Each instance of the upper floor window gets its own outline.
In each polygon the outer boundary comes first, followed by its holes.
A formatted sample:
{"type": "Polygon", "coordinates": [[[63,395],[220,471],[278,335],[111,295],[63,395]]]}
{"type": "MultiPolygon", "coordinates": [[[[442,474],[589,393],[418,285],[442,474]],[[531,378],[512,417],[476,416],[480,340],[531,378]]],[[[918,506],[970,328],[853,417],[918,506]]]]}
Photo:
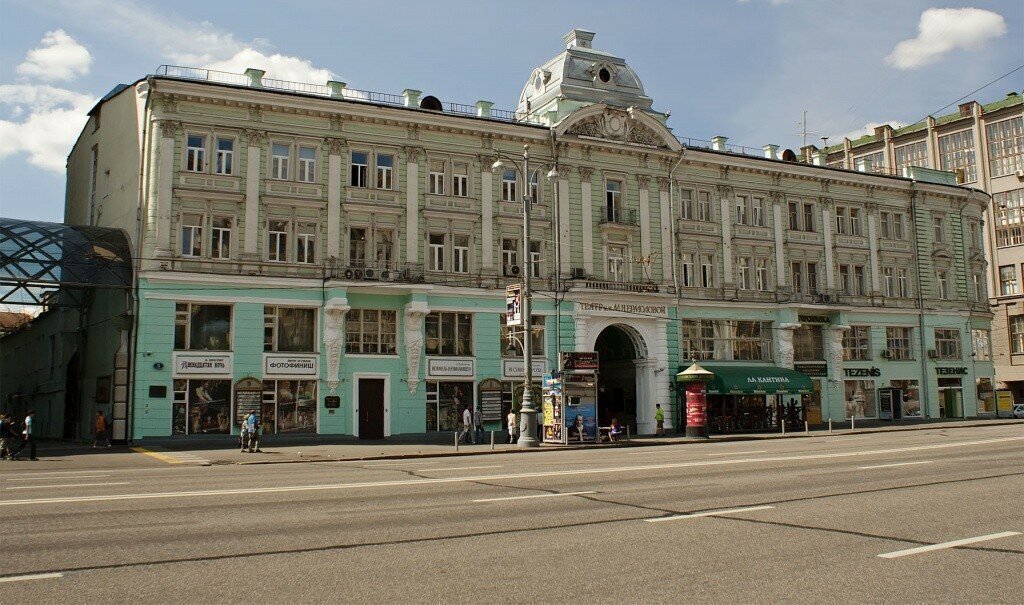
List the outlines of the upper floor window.
{"type": "Polygon", "coordinates": [[[345,319],[346,347],[346,353],[351,354],[397,355],[397,312],[393,310],[353,309],[348,312],[345,319]]]}
{"type": "Polygon", "coordinates": [[[511,276],[516,274],[517,269],[513,269],[513,267],[518,267],[518,240],[511,238],[502,238],[501,248],[503,269],[503,274],[507,276],[511,276]]]}
{"type": "Polygon", "coordinates": [[[531,176],[529,181],[530,185],[529,189],[529,193],[532,203],[538,203],[540,200],[540,193],[539,176],[538,172],[534,172],[531,176]]]}
{"type": "Polygon", "coordinates": [[[230,175],[234,173],[234,167],[233,163],[234,157],[234,139],[221,137],[217,137],[215,173],[217,174],[230,175]]]}
{"type": "Polygon", "coordinates": [[[953,328],[936,328],[934,332],[936,354],[939,359],[954,360],[962,358],[960,330],[953,328]]]}
{"type": "Polygon", "coordinates": [[[306,146],[299,146],[298,163],[298,180],[305,182],[315,182],[316,178],[316,152],[315,148],[306,146]]]}
{"type": "Polygon", "coordinates": [[[867,361],[871,359],[870,340],[870,326],[851,326],[844,330],[842,339],[843,349],[843,361],[867,361]]]}
{"type": "Polygon", "coordinates": [[[1017,171],[1024,169],[1024,118],[1017,117],[987,125],[986,132],[988,143],[990,173],[992,177],[996,177],[1013,174],[1017,171]]]}
{"type": "Polygon", "coordinates": [[[949,171],[963,170],[963,177],[962,182],[968,183],[977,181],[977,169],[975,159],[973,129],[967,129],[938,137],[939,155],[939,169],[949,171]]]}
{"type": "Polygon", "coordinates": [[[313,308],[295,308],[264,305],[264,351],[271,352],[302,352],[309,353],[316,352],[317,337],[315,328],[317,310],[313,308]]]}
{"type": "MultiPolygon", "coordinates": [[[[510,328],[506,325],[506,316],[503,312],[499,315],[500,329],[500,346],[501,356],[505,358],[521,359],[523,354],[522,345],[522,327],[510,328]],[[511,330],[515,338],[508,338],[511,330]]],[[[531,322],[532,326],[530,340],[532,345],[531,349],[533,356],[542,356],[546,353],[544,349],[545,329],[545,317],[531,314],[531,322]]]]}
{"type": "Polygon", "coordinates": [[[233,228],[234,218],[226,216],[215,216],[211,220],[211,232],[212,236],[211,249],[211,258],[218,259],[228,259],[231,255],[231,239],[233,228]]]}
{"type": "Polygon", "coordinates": [[[1008,324],[1008,328],[1010,336],[1010,348],[1012,354],[1024,354],[1024,315],[1009,316],[1008,324]]]}
{"type": "Polygon", "coordinates": [[[289,163],[291,151],[290,145],[279,143],[272,144],[271,159],[271,175],[273,179],[281,180],[285,180],[289,179],[289,163]]]}
{"type": "Polygon", "coordinates": [[[190,134],[187,137],[186,170],[192,172],[204,172],[206,169],[205,157],[206,151],[206,136],[202,135],[190,134]]]}
{"type": "Polygon", "coordinates": [[[444,234],[438,233],[430,233],[428,240],[429,262],[429,270],[441,272],[445,270],[445,256],[446,238],[444,234]]]}
{"type": "Polygon", "coordinates": [[[880,237],[887,239],[903,240],[905,231],[905,214],[896,212],[883,211],[879,213],[880,219],[880,237]]]}
{"type": "Polygon", "coordinates": [[[382,269],[391,267],[394,251],[394,229],[377,227],[350,227],[349,232],[349,244],[348,265],[354,267],[370,266],[382,269]]]}
{"type": "Polygon", "coordinates": [[[1000,295],[1015,295],[1019,293],[1016,265],[1004,265],[999,267],[1000,291],[1000,295]]]}
{"type": "Polygon", "coordinates": [[[987,361],[991,360],[991,348],[990,331],[982,329],[973,329],[972,332],[974,359],[977,361],[987,361]]]}
{"type": "Polygon", "coordinates": [[[909,327],[886,327],[886,347],[889,352],[889,358],[892,360],[913,360],[912,335],[913,329],[909,327]]]}
{"type": "Polygon", "coordinates": [[[734,217],[737,225],[748,225],[748,208],[749,204],[748,197],[744,195],[737,195],[735,199],[736,208],[735,217],[734,217]]]}
{"type": "Polygon", "coordinates": [[[933,217],[933,230],[934,242],[939,243],[944,242],[945,240],[944,218],[937,215],[933,217]]]}
{"type": "Polygon", "coordinates": [[[376,180],[376,188],[380,189],[389,190],[393,188],[394,174],[394,154],[377,153],[375,156],[376,180]]]}
{"type": "Polygon", "coordinates": [[[681,272],[680,279],[682,287],[692,287],[696,285],[696,281],[694,257],[694,253],[682,253],[681,258],[681,272]]]}
{"type": "Polygon", "coordinates": [[[617,180],[606,180],[606,187],[605,214],[605,220],[611,222],[622,222],[622,182],[617,180]]]}
{"type": "Polygon", "coordinates": [[[611,281],[620,282],[626,280],[625,269],[626,247],[623,245],[609,245],[607,248],[607,255],[606,278],[611,281]]]}
{"type": "Polygon", "coordinates": [[[757,258],[755,261],[755,289],[759,291],[769,291],[771,288],[769,273],[769,267],[768,260],[764,258],[757,258]]]}
{"type": "Polygon", "coordinates": [[[228,305],[189,303],[176,303],[175,310],[174,349],[181,350],[227,351],[231,349],[232,306],[228,305]]]}
{"type": "Polygon", "coordinates": [[[948,271],[942,270],[936,272],[937,284],[937,294],[939,299],[944,300],[948,300],[950,297],[948,271]]]}
{"type": "Polygon", "coordinates": [[[716,282],[715,277],[716,273],[715,268],[715,258],[713,254],[700,254],[700,273],[699,277],[700,281],[700,287],[709,288],[715,287],[716,282]]]}
{"type": "Polygon", "coordinates": [[[880,174],[886,172],[884,156],[884,152],[879,151],[877,152],[854,158],[855,168],[860,171],[867,171],[880,174]],[[866,168],[870,164],[870,169],[866,168]]]}
{"type": "Polygon", "coordinates": [[[747,290],[751,289],[753,269],[753,259],[748,257],[741,257],[737,259],[737,287],[741,290],[747,290]]]}
{"type": "Polygon", "coordinates": [[[836,234],[845,235],[847,232],[847,211],[845,207],[836,207],[835,211],[836,229],[836,234]]]}
{"type": "Polygon", "coordinates": [[[814,206],[810,203],[803,203],[803,230],[809,232],[815,231],[814,212],[814,206]]]}
{"type": "Polygon", "coordinates": [[[469,197],[469,164],[465,162],[453,162],[452,167],[452,185],[453,195],[460,197],[469,197]]]}
{"type": "Polygon", "coordinates": [[[693,192],[690,190],[684,189],[679,192],[681,218],[688,220],[691,220],[695,218],[694,202],[693,197],[693,192]]]}
{"type": "Polygon", "coordinates": [[[231,255],[231,236],[235,217],[219,214],[208,215],[200,212],[183,212],[181,216],[180,232],[180,255],[188,257],[208,257],[214,259],[228,259],[231,255]],[[205,233],[210,233],[210,238],[205,237],[205,233]]]}
{"type": "Polygon", "coordinates": [[[824,330],[822,325],[818,324],[802,324],[793,331],[794,359],[798,361],[811,361],[824,360],[824,330]]]}
{"type": "Polygon", "coordinates": [[[349,185],[353,187],[363,188],[367,186],[368,156],[367,152],[357,151],[350,152],[350,176],[349,185]]]}
{"type": "Polygon", "coordinates": [[[529,257],[531,277],[540,278],[542,271],[541,267],[542,255],[541,253],[542,243],[539,241],[534,240],[530,242],[529,249],[529,257]]]}
{"type": "Polygon", "coordinates": [[[501,183],[501,201],[509,202],[513,202],[517,201],[516,189],[517,185],[517,173],[513,170],[506,170],[502,172],[501,183]]]}
{"type": "Polygon", "coordinates": [[[770,361],[772,357],[772,335],[771,322],[730,320],[703,320],[683,320],[681,328],[682,335],[680,355],[684,360],[733,360],[770,361]]]}
{"type": "MultiPolygon", "coordinates": [[[[458,158],[440,157],[430,157],[428,161],[428,193],[435,195],[452,195],[460,197],[469,197],[471,189],[470,164],[468,160],[458,158]]],[[[506,198],[503,183],[501,197],[502,201],[515,201],[515,191],[514,184],[511,192],[511,198],[506,198]]],[[[515,171],[510,171],[514,179],[515,171]]]]}
{"type": "Polygon", "coordinates": [[[317,226],[314,222],[283,219],[270,219],[267,223],[267,260],[271,262],[289,262],[311,264],[316,263],[316,236],[317,226]]]}
{"type": "Polygon", "coordinates": [[[849,210],[849,235],[858,236],[862,235],[861,213],[860,209],[851,207],[849,210]]]}
{"type": "Polygon", "coordinates": [[[894,159],[897,170],[901,172],[903,168],[910,166],[924,167],[926,168],[930,167],[927,155],[927,144],[925,140],[905,145],[898,146],[894,148],[894,159]]]}
{"type": "Polygon", "coordinates": [[[453,272],[458,273],[467,273],[470,271],[469,267],[470,237],[467,235],[452,235],[452,241],[453,253],[452,258],[453,262],[452,267],[453,272]]]}
{"type": "Polygon", "coordinates": [[[697,197],[697,209],[696,220],[704,222],[708,222],[712,220],[712,213],[711,196],[710,192],[700,191],[697,197]]]}
{"type": "Polygon", "coordinates": [[[427,355],[450,356],[473,356],[473,316],[469,313],[439,312],[431,312],[425,318],[424,330],[425,336],[425,351],[427,355]]]}
{"type": "Polygon", "coordinates": [[[183,213],[181,220],[181,246],[180,251],[182,256],[197,257],[202,256],[202,249],[204,216],[202,214],[190,213],[183,213]]]}

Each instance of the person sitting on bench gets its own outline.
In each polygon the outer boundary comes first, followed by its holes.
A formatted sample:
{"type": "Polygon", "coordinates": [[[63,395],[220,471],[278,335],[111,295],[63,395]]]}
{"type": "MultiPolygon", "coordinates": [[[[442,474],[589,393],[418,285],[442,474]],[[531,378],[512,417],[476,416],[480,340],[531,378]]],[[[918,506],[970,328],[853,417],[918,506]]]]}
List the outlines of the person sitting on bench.
{"type": "Polygon", "coordinates": [[[618,441],[620,436],[622,432],[622,428],[617,418],[613,418],[609,427],[608,436],[609,434],[609,441],[613,442],[618,441]]]}

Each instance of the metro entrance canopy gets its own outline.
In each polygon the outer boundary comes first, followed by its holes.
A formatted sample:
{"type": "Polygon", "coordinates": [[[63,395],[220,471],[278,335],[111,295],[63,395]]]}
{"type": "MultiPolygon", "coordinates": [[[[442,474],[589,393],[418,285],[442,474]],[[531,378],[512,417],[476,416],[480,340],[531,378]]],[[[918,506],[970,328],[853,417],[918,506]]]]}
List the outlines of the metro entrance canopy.
{"type": "MultiPolygon", "coordinates": [[[[718,395],[771,394],[791,394],[810,393],[813,388],[811,379],[803,373],[791,369],[774,366],[763,366],[708,364],[701,367],[714,374],[714,378],[707,383],[707,394],[718,395]]],[[[677,373],[677,382],[681,376],[677,373]]]]}
{"type": "Polygon", "coordinates": [[[81,307],[87,304],[86,291],[97,288],[130,288],[132,283],[131,250],[128,238],[123,230],[103,227],[73,226],[57,223],[0,218],[0,303],[36,306],[62,306],[81,307]]]}

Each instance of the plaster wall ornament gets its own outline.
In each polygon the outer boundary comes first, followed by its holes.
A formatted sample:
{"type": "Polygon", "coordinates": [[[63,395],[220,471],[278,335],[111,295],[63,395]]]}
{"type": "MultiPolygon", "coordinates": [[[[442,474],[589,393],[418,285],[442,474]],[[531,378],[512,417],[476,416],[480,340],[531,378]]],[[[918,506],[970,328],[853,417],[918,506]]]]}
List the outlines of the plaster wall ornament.
{"type": "Polygon", "coordinates": [[[779,365],[793,370],[794,364],[794,357],[795,351],[793,342],[795,329],[800,327],[800,323],[783,323],[779,325],[779,365]]]}
{"type": "Polygon", "coordinates": [[[251,105],[249,108],[249,117],[250,121],[254,121],[259,122],[263,120],[263,112],[261,107],[257,105],[251,105]]]}
{"type": "Polygon", "coordinates": [[[865,189],[866,189],[867,197],[870,198],[874,198],[875,196],[876,187],[872,185],[868,185],[865,189]]]}
{"type": "Polygon", "coordinates": [[[661,146],[661,137],[645,126],[638,124],[634,124],[629,133],[627,139],[630,142],[646,145],[655,146],[661,146]]]}
{"type": "Polygon", "coordinates": [[[419,126],[415,124],[411,124],[407,126],[407,137],[411,140],[419,140],[419,126]]]}
{"type": "Polygon", "coordinates": [[[670,186],[670,180],[666,177],[657,177],[657,181],[660,191],[668,191],[670,186]]]}
{"type": "Polygon", "coordinates": [[[335,394],[339,385],[339,375],[341,351],[344,342],[343,329],[344,318],[350,307],[346,298],[333,298],[325,304],[324,339],[327,361],[326,379],[331,393],[335,394]]]}
{"type": "Polygon", "coordinates": [[[586,146],[581,149],[581,158],[586,161],[591,161],[592,159],[591,152],[591,148],[588,146],[586,146]]]}
{"type": "Polygon", "coordinates": [[[329,155],[341,155],[344,144],[344,140],[336,138],[327,139],[329,150],[329,155]]]}
{"type": "Polygon", "coordinates": [[[845,325],[834,325],[829,328],[827,347],[827,356],[831,373],[830,380],[834,381],[838,381],[842,380],[843,368],[843,340],[844,332],[850,327],[845,325]]]}
{"type": "Polygon", "coordinates": [[[179,124],[176,122],[167,120],[163,120],[159,122],[161,134],[164,138],[174,138],[178,129],[179,124]]]}
{"type": "Polygon", "coordinates": [[[332,115],[330,118],[330,124],[329,128],[334,131],[341,131],[343,127],[342,126],[342,120],[341,116],[337,115],[332,115]]]}
{"type": "Polygon", "coordinates": [[[246,130],[246,135],[248,139],[248,145],[257,147],[260,146],[265,135],[262,131],[255,130],[246,130]]]}
{"type": "Polygon", "coordinates": [[[782,174],[777,172],[771,174],[772,186],[776,187],[780,187],[782,179],[782,174]]]}
{"type": "Polygon", "coordinates": [[[648,175],[638,174],[636,178],[639,188],[646,188],[650,182],[650,178],[648,175]]]}
{"type": "Polygon", "coordinates": [[[485,133],[481,138],[481,148],[488,149],[493,149],[493,135],[489,133],[485,133]]]}
{"type": "Polygon", "coordinates": [[[824,193],[828,193],[830,189],[830,181],[828,180],[822,180],[820,184],[821,186],[821,191],[824,193]]]}
{"type": "Polygon", "coordinates": [[[832,210],[834,203],[834,199],[829,197],[819,197],[819,201],[823,208],[828,210],[832,210]]]}
{"type": "Polygon", "coordinates": [[[584,166],[580,166],[578,169],[580,176],[582,182],[589,182],[593,175],[594,170],[590,167],[584,166]]]}
{"type": "Polygon", "coordinates": [[[420,358],[423,348],[423,340],[422,321],[424,316],[430,312],[429,306],[423,301],[414,301],[406,305],[404,312],[405,316],[404,320],[405,351],[407,367],[407,384],[410,394],[415,394],[420,380],[419,374],[420,358]]]}
{"type": "Polygon", "coordinates": [[[730,195],[733,191],[732,187],[725,185],[717,185],[717,189],[720,195],[724,197],[730,195]]]}
{"type": "Polygon", "coordinates": [[[730,166],[726,165],[722,165],[724,166],[720,166],[720,180],[728,180],[730,172],[730,166]]]}
{"type": "Polygon", "coordinates": [[[407,163],[417,163],[419,156],[421,152],[421,149],[417,147],[405,146],[403,150],[405,154],[407,163]]]}

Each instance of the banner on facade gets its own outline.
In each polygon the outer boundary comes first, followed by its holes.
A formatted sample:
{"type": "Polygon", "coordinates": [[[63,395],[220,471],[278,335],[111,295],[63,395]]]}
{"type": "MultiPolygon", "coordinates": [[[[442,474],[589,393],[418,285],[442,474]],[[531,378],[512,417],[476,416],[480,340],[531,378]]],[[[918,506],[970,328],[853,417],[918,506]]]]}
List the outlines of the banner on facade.
{"type": "Polygon", "coordinates": [[[316,376],[318,373],[318,358],[313,356],[264,355],[264,371],[265,375],[277,376],[284,375],[316,376]]]}
{"type": "Polygon", "coordinates": [[[520,327],[523,325],[522,312],[522,284],[513,284],[506,287],[506,326],[511,327],[520,327]]]}
{"type": "Polygon", "coordinates": [[[597,351],[579,351],[575,352],[562,352],[562,369],[565,371],[597,371],[599,367],[599,359],[597,351]]]}
{"type": "Polygon", "coordinates": [[[475,359],[451,359],[433,358],[427,360],[427,375],[430,377],[471,377],[475,376],[475,359]]]}
{"type": "Polygon", "coordinates": [[[174,353],[174,375],[230,375],[232,371],[232,354],[208,354],[174,353]]]}

